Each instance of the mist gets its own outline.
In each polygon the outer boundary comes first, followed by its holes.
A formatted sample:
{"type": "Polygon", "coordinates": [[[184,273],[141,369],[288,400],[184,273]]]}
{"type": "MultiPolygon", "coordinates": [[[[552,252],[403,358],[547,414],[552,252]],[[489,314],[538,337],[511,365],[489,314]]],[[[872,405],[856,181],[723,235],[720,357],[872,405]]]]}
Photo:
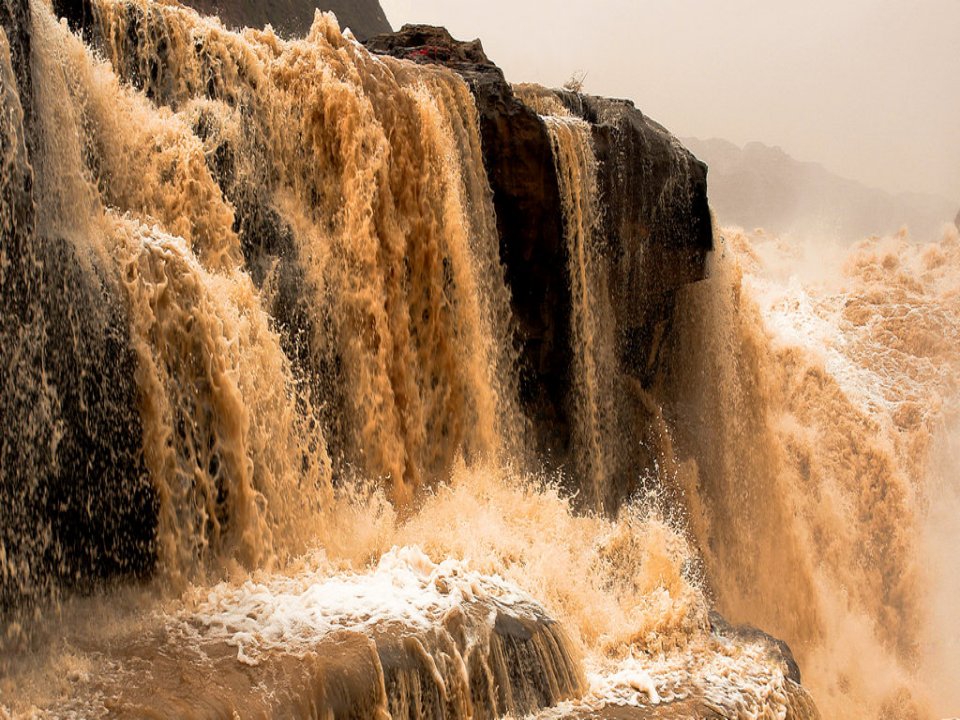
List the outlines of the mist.
{"type": "Polygon", "coordinates": [[[723,4],[681,0],[602,0],[570,6],[538,0],[471,2],[460,0],[382,0],[393,27],[412,22],[441,24],[461,39],[481,38],[488,56],[504,69],[508,79],[558,86],[576,73],[585,73],[586,92],[632,98],[640,109],[682,137],[723,138],[742,145],[753,140],[780,147],[798,159],[820,162],[836,173],[891,192],[929,192],[960,202],[960,60],[960,0],[847,0],[843,2],[769,3],[758,0],[732,0],[723,4]]]}

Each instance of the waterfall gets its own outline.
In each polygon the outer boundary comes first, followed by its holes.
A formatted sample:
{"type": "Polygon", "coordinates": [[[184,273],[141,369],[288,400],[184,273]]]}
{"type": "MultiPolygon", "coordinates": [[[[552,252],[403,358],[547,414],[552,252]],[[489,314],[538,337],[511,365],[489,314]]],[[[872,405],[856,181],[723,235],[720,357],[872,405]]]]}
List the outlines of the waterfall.
{"type": "Polygon", "coordinates": [[[458,451],[470,456],[497,455],[509,428],[509,341],[507,330],[508,299],[502,282],[490,194],[479,158],[476,111],[465,84],[450,72],[420,68],[373,56],[340,34],[333,19],[322,17],[306,39],[285,43],[271,35],[250,31],[239,37],[192,13],[151,3],[103,2],[96,9],[106,53],[123,77],[158,103],[172,107],[200,128],[209,152],[229,158],[216,172],[228,199],[247,216],[266,216],[274,228],[255,224],[239,228],[248,265],[277,265],[262,281],[282,307],[301,303],[294,317],[279,316],[289,335],[302,332],[305,364],[324,376],[317,403],[335,403],[326,418],[339,467],[390,480],[396,501],[406,502],[417,487],[441,477],[458,451]],[[289,247],[270,247],[277,233],[289,247]]]}
{"type": "Polygon", "coordinates": [[[234,216],[206,166],[201,143],[179,119],[157,110],[122,87],[106,66],[95,62],[81,42],[56,23],[44,7],[34,4],[35,105],[40,129],[36,168],[41,237],[66,237],[76,258],[101,277],[128,316],[130,347],[136,357],[137,402],[143,433],[143,458],[159,508],[155,543],[159,560],[169,568],[171,578],[191,570],[209,552],[256,568],[297,547],[291,528],[295,509],[285,506],[295,491],[304,497],[296,506],[298,513],[313,512],[313,523],[330,489],[330,472],[321,430],[311,430],[297,408],[295,380],[260,296],[248,274],[239,269],[240,240],[232,228],[234,216]],[[291,547],[274,547],[275,535],[284,535],[291,547]],[[180,234],[169,236],[157,222],[180,234]]]}
{"type": "Polygon", "coordinates": [[[304,38],[283,38],[269,28],[235,31],[170,1],[94,0],[75,31],[42,0],[0,2],[0,501],[0,716],[496,718],[657,717],[793,718],[844,717],[924,717],[950,710],[949,665],[957,657],[949,575],[955,489],[958,355],[957,232],[923,248],[903,237],[865,242],[843,256],[838,278],[789,278],[800,262],[765,236],[726,230],[714,253],[703,165],[631,103],[508,83],[479,47],[412,28],[409,48],[382,43],[375,54],[321,12],[304,38]]]}
{"type": "Polygon", "coordinates": [[[593,507],[603,508],[606,497],[604,486],[610,471],[605,454],[616,446],[609,429],[613,421],[611,382],[616,370],[613,349],[612,314],[604,303],[607,298],[605,287],[598,287],[603,277],[597,267],[600,261],[595,234],[598,230],[600,199],[597,195],[596,160],[593,150],[590,126],[584,121],[574,117],[552,96],[537,95],[528,89],[526,102],[536,109],[551,113],[542,115],[550,136],[561,194],[569,278],[572,299],[571,344],[574,351],[575,409],[574,416],[577,420],[575,454],[588,485],[593,507]]]}

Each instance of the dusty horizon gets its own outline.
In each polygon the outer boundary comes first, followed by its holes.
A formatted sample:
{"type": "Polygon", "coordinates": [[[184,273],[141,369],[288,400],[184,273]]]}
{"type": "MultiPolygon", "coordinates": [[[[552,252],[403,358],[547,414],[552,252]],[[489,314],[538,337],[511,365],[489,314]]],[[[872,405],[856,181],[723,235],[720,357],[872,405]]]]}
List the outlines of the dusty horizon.
{"type": "Polygon", "coordinates": [[[383,0],[382,5],[394,29],[412,21],[443,25],[458,39],[480,38],[489,57],[504,69],[508,79],[558,86],[576,73],[585,73],[585,91],[628,98],[679,137],[722,138],[740,146],[753,141],[780,148],[798,160],[820,163],[835,173],[893,193],[914,192],[939,195],[960,204],[960,92],[956,91],[960,60],[957,50],[960,0],[851,0],[839,6],[823,0],[801,4],[772,6],[755,0],[735,0],[720,7],[687,0],[669,2],[604,0],[559,11],[542,1],[469,3],[458,0],[383,0]]]}

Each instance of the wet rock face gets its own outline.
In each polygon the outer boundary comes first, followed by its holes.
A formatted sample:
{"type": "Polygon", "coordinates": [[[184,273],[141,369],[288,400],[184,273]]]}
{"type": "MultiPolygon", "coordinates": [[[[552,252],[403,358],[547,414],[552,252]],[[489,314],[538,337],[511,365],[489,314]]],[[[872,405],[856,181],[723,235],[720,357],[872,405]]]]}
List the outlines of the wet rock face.
{"type": "MultiPolygon", "coordinates": [[[[0,422],[4,428],[24,427],[32,409],[47,406],[40,368],[43,338],[38,321],[42,313],[38,306],[40,281],[32,257],[36,218],[33,203],[33,174],[29,165],[25,140],[23,108],[19,101],[20,87],[29,91],[29,64],[22,59],[29,55],[29,36],[19,32],[27,3],[1,2],[0,17],[7,42],[0,52],[8,51],[11,63],[2,65],[2,91],[3,112],[0,116],[0,145],[3,149],[0,171],[0,219],[3,225],[0,240],[0,400],[0,422]]],[[[33,426],[31,434],[4,432],[0,440],[0,545],[3,561],[0,565],[0,607],[29,589],[21,576],[32,572],[24,563],[13,564],[6,558],[19,558],[25,544],[35,542],[20,535],[38,520],[40,508],[30,481],[37,471],[49,468],[53,461],[49,428],[33,426]]]]}
{"type": "MultiPolygon", "coordinates": [[[[30,14],[29,3],[25,0],[0,0],[0,24],[5,34],[17,88],[4,88],[4,95],[14,89],[21,100],[21,105],[24,116],[24,124],[29,128],[32,123],[32,103],[28,101],[32,96],[32,82],[29,69],[30,39],[28,30],[30,14]]],[[[12,130],[5,127],[4,132],[6,138],[12,130]]]]}
{"type": "Polygon", "coordinates": [[[788,644],[750,625],[734,625],[728,622],[724,617],[714,610],[709,615],[711,631],[715,636],[763,646],[771,662],[781,668],[785,677],[799,685],[801,681],[800,668],[788,644]]]}
{"type": "Polygon", "coordinates": [[[532,424],[538,452],[561,463],[570,450],[571,422],[565,404],[572,359],[570,325],[571,303],[570,286],[565,273],[566,260],[560,192],[548,132],[536,113],[518,100],[502,72],[486,56],[479,41],[458,42],[443,28],[407,25],[399,32],[373,38],[364,44],[372,51],[421,62],[441,63],[457,71],[467,81],[475,98],[480,121],[484,161],[493,196],[500,242],[500,254],[512,300],[513,317],[520,347],[519,390],[526,415],[538,420],[532,424]]]}
{"type": "MultiPolygon", "coordinates": [[[[297,380],[304,388],[311,404],[310,412],[315,413],[326,431],[327,451],[340,464],[344,455],[344,431],[342,421],[346,405],[341,357],[313,352],[310,337],[328,328],[318,328],[318,324],[333,322],[311,303],[311,295],[304,290],[307,283],[293,231],[261,190],[270,184],[269,163],[265,157],[254,164],[257,170],[252,176],[237,169],[242,151],[227,137],[214,114],[201,113],[193,128],[196,135],[216,148],[208,154],[208,167],[221,190],[236,212],[234,231],[238,233],[246,268],[257,287],[263,289],[268,277],[273,286],[267,300],[270,314],[279,329],[283,351],[292,361],[297,380]]],[[[258,148],[258,153],[265,153],[265,148],[258,148]]]]}
{"type": "Polygon", "coordinates": [[[559,625],[547,617],[515,614],[508,608],[497,608],[494,627],[476,626],[473,609],[468,607],[466,612],[452,621],[444,633],[429,633],[417,642],[431,654],[452,657],[463,656],[465,677],[448,677],[449,670],[441,664],[435,665],[445,681],[437,683],[437,674],[417,645],[389,625],[375,633],[375,643],[383,672],[387,706],[391,717],[417,719],[463,717],[488,718],[522,716],[580,695],[585,690],[585,682],[577,662],[571,654],[565,634],[559,625]],[[471,633],[484,638],[477,651],[463,652],[459,647],[471,633]]]}
{"type": "Polygon", "coordinates": [[[561,461],[571,450],[572,419],[566,398],[572,366],[571,289],[565,270],[567,263],[561,200],[549,136],[538,116],[518,100],[498,69],[462,71],[474,94],[479,112],[485,165],[493,193],[500,241],[500,255],[512,301],[512,313],[521,351],[519,386],[522,405],[533,422],[539,454],[561,461]]]}
{"type": "Polygon", "coordinates": [[[643,114],[631,101],[609,99],[560,91],[556,94],[569,110],[591,124],[598,169],[598,189],[603,207],[600,229],[618,335],[618,348],[623,369],[646,386],[652,383],[659,363],[660,343],[673,310],[673,293],[683,285],[704,279],[706,255],[713,249],[712,221],[707,196],[707,168],[679,143],[666,129],[643,114]]]}
{"type": "Polygon", "coordinates": [[[105,699],[116,717],[197,717],[197,708],[203,708],[209,717],[267,717],[394,718],[398,720],[441,720],[455,718],[491,719],[522,716],[583,695],[587,687],[579,659],[562,627],[535,603],[476,597],[450,608],[443,619],[428,627],[403,615],[403,601],[395,602],[393,613],[382,610],[375,628],[358,623],[322,633],[300,645],[295,642],[260,652],[223,638],[215,627],[197,619],[160,618],[136,629],[121,629],[108,640],[98,641],[93,658],[97,671],[83,674],[71,699],[43,708],[52,717],[90,716],[89,699],[105,699]],[[129,669],[129,673],[110,672],[117,664],[129,669]],[[188,627],[189,643],[182,636],[188,627]]]}
{"type": "Polygon", "coordinates": [[[29,58],[29,10],[26,2],[0,3],[0,17],[10,54],[0,59],[1,145],[4,149],[0,176],[0,425],[7,430],[0,440],[0,609],[28,605],[63,586],[87,590],[106,578],[146,572],[153,565],[156,505],[143,465],[134,358],[128,337],[128,322],[117,289],[100,274],[94,261],[81,262],[73,243],[38,232],[31,155],[36,146],[29,58]]]}
{"type": "Polygon", "coordinates": [[[47,484],[37,489],[50,530],[44,555],[45,575],[59,579],[60,585],[85,591],[100,581],[129,574],[142,575],[152,570],[155,553],[154,543],[158,513],[157,500],[143,461],[139,399],[135,381],[137,361],[129,341],[129,320],[118,289],[99,275],[96,268],[86,270],[71,242],[55,238],[44,238],[40,284],[44,331],[44,370],[50,380],[58,434],[47,484]]]}
{"type": "MultiPolygon", "coordinates": [[[[626,706],[613,703],[585,708],[573,708],[568,711],[559,711],[549,710],[539,715],[531,716],[539,720],[726,720],[731,717],[737,717],[737,708],[718,707],[708,699],[698,697],[689,699],[655,705],[641,706],[626,706]]],[[[785,711],[784,720],[820,720],[820,714],[809,695],[804,689],[791,683],[789,693],[789,704],[785,711]]]]}
{"type": "MultiPolygon", "coordinates": [[[[572,363],[571,294],[560,191],[548,130],[537,114],[517,98],[500,70],[487,58],[479,41],[458,42],[443,28],[409,25],[394,33],[369,39],[365,44],[372,51],[424,63],[440,63],[458,72],[470,84],[479,112],[486,169],[493,192],[505,275],[512,297],[512,307],[520,353],[520,391],[522,404],[534,430],[538,452],[552,465],[563,465],[570,455],[573,404],[570,397],[572,363]]],[[[705,277],[707,254],[713,247],[712,226],[706,191],[706,166],[694,158],[668,131],[645,116],[629,102],[558,92],[557,96],[571,111],[591,124],[596,156],[599,164],[598,188],[602,203],[600,236],[610,303],[616,315],[616,348],[622,370],[646,389],[655,381],[660,359],[661,340],[668,331],[676,289],[705,277]]],[[[646,460],[632,457],[623,459],[633,476],[646,460]]],[[[636,488],[621,487],[623,497],[636,488]]]]}

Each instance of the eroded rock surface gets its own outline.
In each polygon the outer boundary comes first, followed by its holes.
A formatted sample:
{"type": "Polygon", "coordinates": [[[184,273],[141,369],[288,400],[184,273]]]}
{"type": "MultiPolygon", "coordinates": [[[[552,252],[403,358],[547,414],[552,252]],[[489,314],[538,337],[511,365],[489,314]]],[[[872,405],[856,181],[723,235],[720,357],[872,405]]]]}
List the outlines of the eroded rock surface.
{"type": "MultiPolygon", "coordinates": [[[[573,304],[561,193],[549,132],[542,118],[522,101],[499,69],[487,57],[479,41],[459,42],[443,28],[409,25],[394,33],[371,38],[366,44],[372,51],[425,63],[440,63],[458,72],[467,81],[475,97],[482,133],[485,165],[494,196],[504,273],[512,296],[512,310],[520,353],[519,385],[522,404],[533,429],[538,454],[549,467],[576,467],[583,453],[576,443],[575,416],[580,412],[574,397],[573,304]]],[[[614,435],[619,427],[646,428],[657,424],[646,390],[655,382],[660,363],[660,349],[672,316],[675,292],[684,285],[705,278],[707,256],[713,246],[712,223],[707,199],[706,168],[662,127],[645,116],[630,102],[556,91],[556,98],[590,125],[598,167],[599,225],[595,233],[600,257],[597,286],[605,289],[606,296],[594,299],[598,307],[609,307],[616,318],[612,339],[617,389],[608,393],[615,418],[607,424],[614,435]]],[[[610,437],[607,445],[618,446],[604,469],[602,504],[610,510],[639,489],[638,469],[653,466],[652,442],[621,441],[610,437]]],[[[586,475],[581,467],[573,474],[586,475]]]]}
{"type": "Polygon", "coordinates": [[[53,716],[112,717],[312,717],[417,719],[518,717],[581,696],[585,686],[579,659],[563,629],[539,605],[499,578],[479,575],[452,561],[435,566],[417,551],[406,548],[386,555],[375,570],[351,576],[308,572],[303,577],[276,576],[240,586],[217,586],[194,611],[138,620],[136,632],[125,631],[121,622],[109,634],[86,618],[76,618],[67,631],[83,667],[62,690],[65,698],[48,697],[54,688],[44,689],[40,705],[53,716]]]}

